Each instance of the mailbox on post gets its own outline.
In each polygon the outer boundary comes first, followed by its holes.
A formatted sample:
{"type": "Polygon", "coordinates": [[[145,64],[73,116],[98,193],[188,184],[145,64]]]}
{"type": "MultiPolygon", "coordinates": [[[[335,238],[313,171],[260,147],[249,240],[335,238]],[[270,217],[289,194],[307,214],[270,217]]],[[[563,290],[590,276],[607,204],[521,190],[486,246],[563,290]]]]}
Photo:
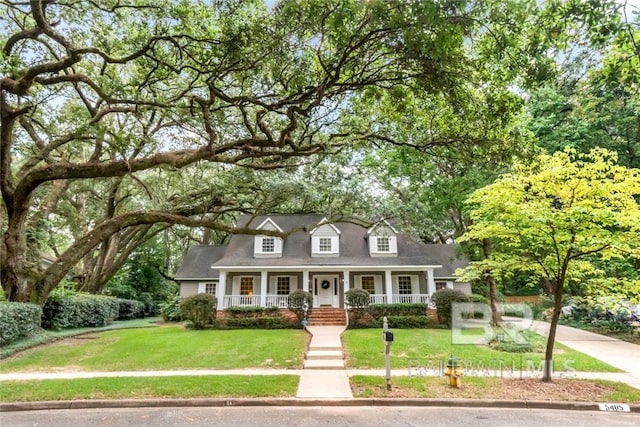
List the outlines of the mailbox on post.
{"type": "Polygon", "coordinates": [[[391,383],[390,354],[390,347],[394,339],[394,335],[392,331],[388,327],[388,323],[386,315],[383,319],[383,335],[385,359],[386,382],[387,390],[391,391],[392,388],[391,383]]]}

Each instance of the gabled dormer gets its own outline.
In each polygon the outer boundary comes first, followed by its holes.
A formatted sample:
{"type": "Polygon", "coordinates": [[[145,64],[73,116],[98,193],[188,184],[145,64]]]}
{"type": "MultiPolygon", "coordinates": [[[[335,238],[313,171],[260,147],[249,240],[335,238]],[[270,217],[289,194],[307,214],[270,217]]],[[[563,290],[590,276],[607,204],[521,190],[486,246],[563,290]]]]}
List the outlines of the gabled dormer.
{"type": "Polygon", "coordinates": [[[366,238],[368,242],[369,252],[371,257],[393,256],[398,256],[397,241],[397,230],[389,224],[386,220],[382,220],[377,223],[368,230],[366,238]]]}
{"type": "Polygon", "coordinates": [[[340,253],[340,230],[334,225],[328,222],[324,217],[317,227],[310,231],[311,241],[311,251],[312,257],[337,257],[340,253]]]}
{"type": "MultiPolygon", "coordinates": [[[[271,257],[281,257],[283,249],[283,240],[279,237],[257,234],[254,239],[254,257],[268,258],[271,257]]],[[[278,232],[284,232],[271,218],[268,218],[260,224],[255,230],[262,230],[278,232]]]]}

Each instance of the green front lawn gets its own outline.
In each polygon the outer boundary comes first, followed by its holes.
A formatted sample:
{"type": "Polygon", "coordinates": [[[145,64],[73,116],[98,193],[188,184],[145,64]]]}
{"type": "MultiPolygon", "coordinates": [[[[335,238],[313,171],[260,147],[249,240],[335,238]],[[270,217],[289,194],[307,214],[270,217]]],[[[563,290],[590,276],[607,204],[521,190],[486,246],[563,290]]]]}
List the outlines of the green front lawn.
{"type": "MultiPolygon", "coordinates": [[[[521,355],[524,367],[529,360],[537,368],[544,357],[544,353],[514,353],[498,351],[485,346],[475,345],[451,345],[451,331],[440,329],[394,329],[395,339],[391,347],[391,365],[393,369],[406,369],[411,366],[416,367],[426,366],[431,361],[447,360],[452,353],[457,359],[474,363],[483,362],[485,366],[491,361],[502,361],[510,367],[512,359],[518,369],[521,355]]],[[[384,346],[380,329],[356,329],[344,331],[343,338],[348,367],[359,369],[373,368],[377,369],[384,368],[384,346]]],[[[560,344],[555,343],[554,370],[558,372],[565,371],[565,363],[578,371],[607,372],[620,372],[620,370],[560,344]]]]}
{"type": "Polygon", "coordinates": [[[292,368],[302,367],[308,336],[304,331],[295,330],[186,330],[178,324],[153,328],[116,330],[71,338],[21,353],[0,362],[0,372],[35,371],[52,371],[66,369],[89,371],[122,371],[188,369],[292,368]]]}
{"type": "Polygon", "coordinates": [[[0,389],[0,401],[5,402],[93,399],[132,399],[155,398],[194,398],[217,397],[295,397],[299,380],[298,375],[278,375],[276,376],[182,376],[160,377],[134,377],[74,379],[66,380],[8,381],[2,382],[0,389]]]}

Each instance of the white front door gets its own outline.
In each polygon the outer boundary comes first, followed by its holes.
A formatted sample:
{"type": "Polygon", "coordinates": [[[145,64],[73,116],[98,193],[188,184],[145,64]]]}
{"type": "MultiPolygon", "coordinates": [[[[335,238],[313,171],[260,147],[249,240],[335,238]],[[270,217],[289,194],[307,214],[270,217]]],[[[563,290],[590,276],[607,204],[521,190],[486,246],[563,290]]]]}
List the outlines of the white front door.
{"type": "Polygon", "coordinates": [[[314,299],[314,307],[337,307],[337,297],[336,299],[337,292],[336,288],[338,281],[338,275],[315,275],[314,280],[315,285],[314,288],[315,292],[314,299]]]}

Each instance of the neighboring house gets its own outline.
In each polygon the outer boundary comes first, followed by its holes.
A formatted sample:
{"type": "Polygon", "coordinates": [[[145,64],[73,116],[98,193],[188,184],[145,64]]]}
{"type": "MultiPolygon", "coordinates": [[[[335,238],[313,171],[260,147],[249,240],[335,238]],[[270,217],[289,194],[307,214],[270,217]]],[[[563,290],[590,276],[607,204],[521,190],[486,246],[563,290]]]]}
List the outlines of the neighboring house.
{"type": "Polygon", "coordinates": [[[428,303],[432,294],[439,288],[459,289],[466,293],[472,292],[469,283],[455,283],[454,270],[467,265],[467,261],[456,258],[455,245],[421,243],[398,231],[386,221],[381,221],[369,228],[346,222],[329,223],[324,217],[313,215],[271,215],[255,217],[242,216],[237,227],[256,230],[257,235],[241,234],[233,235],[228,246],[197,246],[189,248],[175,278],[181,283],[180,296],[185,297],[201,293],[216,294],[219,310],[234,306],[267,306],[287,307],[287,296],[298,288],[313,293],[313,307],[345,307],[345,291],[354,288],[366,289],[371,295],[371,303],[428,303]],[[287,233],[296,230],[284,239],[259,233],[261,230],[287,233]]]}

